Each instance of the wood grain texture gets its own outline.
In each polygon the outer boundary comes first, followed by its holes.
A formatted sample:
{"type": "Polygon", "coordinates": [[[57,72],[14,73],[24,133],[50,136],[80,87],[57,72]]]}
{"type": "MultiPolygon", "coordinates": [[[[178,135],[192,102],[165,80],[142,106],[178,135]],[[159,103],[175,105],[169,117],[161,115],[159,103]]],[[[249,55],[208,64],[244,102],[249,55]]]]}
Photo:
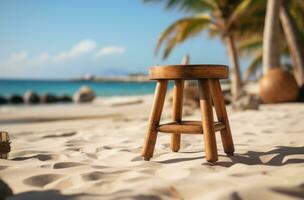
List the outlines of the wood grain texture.
{"type": "MultiPolygon", "coordinates": [[[[158,128],[158,131],[161,132],[167,133],[186,134],[202,134],[204,133],[201,121],[183,121],[179,123],[175,122],[172,122],[160,125],[158,128]]],[[[220,122],[214,122],[214,129],[215,131],[219,131],[225,128],[225,127],[224,123],[220,122]]]]}
{"type": "Polygon", "coordinates": [[[228,78],[228,67],[224,65],[169,65],[167,66],[159,66],[151,67],[149,71],[149,75],[150,79],[156,79],[154,80],[163,79],[173,79],[171,80],[178,79],[191,80],[209,78],[214,78],[223,79],[228,78]]]}
{"type": "Polygon", "coordinates": [[[225,124],[225,128],[220,131],[221,135],[221,138],[224,150],[226,154],[231,155],[232,155],[234,151],[234,147],[233,140],[231,132],[227,113],[225,105],[224,99],[221,88],[220,83],[218,79],[212,79],[214,80],[210,80],[210,85],[212,97],[217,116],[219,122],[221,122],[225,124]]]}
{"type": "MultiPolygon", "coordinates": [[[[174,122],[179,122],[182,120],[182,116],[183,98],[184,84],[184,80],[175,80],[174,83],[173,93],[172,118],[174,122]]],[[[181,137],[180,132],[178,132],[180,134],[172,134],[171,137],[171,141],[170,146],[172,151],[175,152],[179,151],[180,147],[180,143],[181,137]]],[[[172,132],[172,133],[176,133],[177,132],[172,132]]]]}
{"type": "Polygon", "coordinates": [[[155,94],[154,98],[151,112],[148,124],[148,128],[145,140],[143,149],[142,154],[145,160],[148,160],[153,156],[154,150],[155,145],[157,137],[157,127],[158,127],[162,112],[166,94],[167,90],[168,82],[167,80],[159,80],[156,85],[155,94]]]}
{"type": "Polygon", "coordinates": [[[207,79],[199,79],[198,81],[199,87],[200,103],[202,119],[202,125],[204,134],[204,138],[206,157],[207,161],[212,162],[216,162],[218,159],[215,131],[214,125],[213,114],[209,84],[209,80],[207,79]]]}

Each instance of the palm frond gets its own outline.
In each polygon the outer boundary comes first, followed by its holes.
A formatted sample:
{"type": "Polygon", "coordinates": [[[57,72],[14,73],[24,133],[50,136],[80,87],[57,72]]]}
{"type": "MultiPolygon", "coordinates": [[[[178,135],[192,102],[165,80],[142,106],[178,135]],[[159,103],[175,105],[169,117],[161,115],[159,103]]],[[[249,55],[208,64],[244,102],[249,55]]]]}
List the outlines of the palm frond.
{"type": "Polygon", "coordinates": [[[237,48],[240,54],[245,55],[251,55],[253,53],[262,49],[262,44],[263,44],[261,36],[257,36],[255,37],[251,37],[241,40],[238,41],[237,48]]]}
{"type": "Polygon", "coordinates": [[[170,9],[177,8],[184,11],[189,12],[201,12],[212,9],[215,7],[214,2],[211,0],[143,0],[144,2],[151,3],[164,3],[166,7],[166,9],[170,9]]]}
{"type": "Polygon", "coordinates": [[[220,31],[217,25],[213,24],[210,24],[209,27],[208,34],[210,38],[214,38],[216,36],[220,34],[220,31]]]}
{"type": "Polygon", "coordinates": [[[229,31],[233,33],[237,39],[247,38],[250,37],[254,37],[258,35],[262,36],[263,34],[263,30],[265,18],[266,8],[266,2],[268,1],[262,0],[251,0],[255,3],[248,3],[247,5],[243,5],[245,4],[247,0],[242,3],[237,6],[230,16],[228,21],[230,21],[229,30],[229,31]],[[247,9],[244,8],[248,5],[247,9]]]}
{"type": "Polygon", "coordinates": [[[244,0],[240,2],[232,12],[229,17],[227,23],[227,27],[230,27],[232,25],[234,21],[238,20],[240,17],[244,16],[244,12],[245,14],[246,12],[249,8],[250,7],[255,3],[257,3],[257,1],[255,0],[244,0]]]}
{"type": "Polygon", "coordinates": [[[202,15],[197,15],[190,17],[183,18],[175,22],[166,29],[165,30],[160,36],[157,43],[156,48],[156,53],[158,52],[160,48],[163,43],[166,43],[165,48],[163,59],[164,57],[164,59],[168,57],[172,49],[178,44],[184,41],[189,38],[193,37],[197,35],[211,24],[213,23],[211,17],[208,15],[204,15],[200,14],[202,15]]]}

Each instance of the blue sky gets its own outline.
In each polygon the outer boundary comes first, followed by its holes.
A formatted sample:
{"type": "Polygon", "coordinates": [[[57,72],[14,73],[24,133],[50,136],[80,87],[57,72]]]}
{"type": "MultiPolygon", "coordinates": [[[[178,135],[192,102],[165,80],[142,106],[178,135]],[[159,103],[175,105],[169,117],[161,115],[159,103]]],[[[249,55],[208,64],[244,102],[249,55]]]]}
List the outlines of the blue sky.
{"type": "Polygon", "coordinates": [[[163,62],[160,55],[154,56],[154,50],[156,41],[161,31],[173,22],[186,14],[176,11],[166,11],[162,4],[145,4],[140,0],[121,0],[117,1],[109,0],[92,0],[88,1],[82,0],[25,0],[0,0],[0,78],[70,78],[80,76],[84,74],[109,75],[122,75],[135,72],[146,72],[149,66],[161,64],[173,64],[180,63],[184,54],[190,54],[192,63],[214,63],[229,64],[225,47],[219,39],[211,40],[204,34],[190,40],[174,49],[169,58],[163,62]]]}

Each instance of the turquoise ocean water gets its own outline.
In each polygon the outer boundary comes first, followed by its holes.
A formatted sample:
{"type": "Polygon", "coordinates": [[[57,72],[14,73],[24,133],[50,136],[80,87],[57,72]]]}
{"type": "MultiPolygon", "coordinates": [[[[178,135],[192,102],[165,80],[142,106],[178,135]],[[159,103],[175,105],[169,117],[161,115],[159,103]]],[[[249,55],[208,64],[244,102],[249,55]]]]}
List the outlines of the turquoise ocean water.
{"type": "Polygon", "coordinates": [[[80,87],[85,85],[91,87],[95,92],[99,96],[106,96],[104,97],[113,96],[127,96],[132,95],[153,94],[155,86],[155,82],[146,82],[142,83],[134,82],[101,82],[79,81],[63,81],[33,80],[0,80],[0,96],[9,96],[13,94],[23,95],[26,91],[31,90],[36,92],[40,95],[47,93],[51,93],[55,95],[73,95],[80,87]]]}

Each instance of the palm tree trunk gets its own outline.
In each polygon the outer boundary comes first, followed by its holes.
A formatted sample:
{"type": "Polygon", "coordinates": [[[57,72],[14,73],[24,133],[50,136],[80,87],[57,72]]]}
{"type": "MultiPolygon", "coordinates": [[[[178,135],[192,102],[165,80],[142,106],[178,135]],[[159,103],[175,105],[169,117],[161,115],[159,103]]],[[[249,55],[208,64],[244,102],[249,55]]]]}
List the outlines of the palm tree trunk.
{"type": "Polygon", "coordinates": [[[279,28],[280,24],[279,17],[279,12],[280,4],[281,0],[268,0],[267,3],[267,8],[264,27],[263,42],[263,74],[267,73],[269,69],[276,67],[280,67],[280,55],[278,41],[279,43],[279,28]]]}
{"type": "Polygon", "coordinates": [[[304,48],[301,42],[299,37],[299,33],[290,13],[288,12],[285,1],[284,0],[281,4],[280,9],[280,18],[283,28],[284,33],[286,38],[288,47],[290,52],[292,64],[293,64],[294,72],[295,77],[299,86],[303,86],[304,76],[304,48]]]}
{"type": "Polygon", "coordinates": [[[230,61],[232,67],[231,72],[231,87],[232,99],[232,103],[234,103],[240,95],[242,90],[242,82],[241,77],[239,64],[238,59],[238,52],[237,54],[234,38],[232,35],[227,35],[225,38],[228,53],[230,61]]]}

